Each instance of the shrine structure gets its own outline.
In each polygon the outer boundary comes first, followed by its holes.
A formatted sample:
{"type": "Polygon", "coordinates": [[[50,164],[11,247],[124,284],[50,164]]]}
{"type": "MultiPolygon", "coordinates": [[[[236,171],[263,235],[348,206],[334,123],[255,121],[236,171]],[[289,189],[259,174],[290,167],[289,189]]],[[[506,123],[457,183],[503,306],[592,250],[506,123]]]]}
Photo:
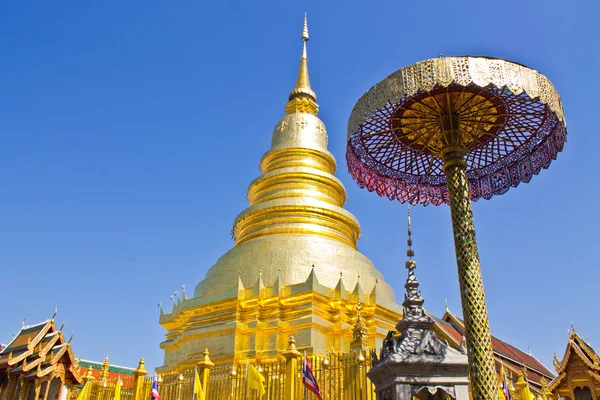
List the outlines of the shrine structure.
{"type": "Polygon", "coordinates": [[[37,324],[27,326],[23,324],[21,329],[0,353],[0,396],[1,400],[23,399],[27,400],[40,399],[47,400],[59,399],[63,400],[67,398],[67,393],[82,382],[82,372],[76,360],[70,343],[71,339],[65,340],[62,330],[64,326],[56,327],[54,318],[56,313],[52,317],[52,318],[37,324]]]}
{"type": "Polygon", "coordinates": [[[101,363],[76,359],[71,345],[72,335],[67,341],[63,333],[64,323],[57,328],[55,322],[56,310],[51,319],[27,326],[24,321],[21,328],[7,345],[3,345],[0,351],[0,400],[64,400],[68,399],[73,392],[86,381],[110,382],[121,381],[124,389],[133,386],[134,380],[134,369],[110,365],[108,357],[101,363]]]}
{"type": "Polygon", "coordinates": [[[600,397],[600,358],[590,345],[588,341],[579,336],[573,327],[569,330],[569,339],[561,361],[554,354],[554,366],[558,375],[548,386],[549,390],[555,398],[566,400],[595,400],[600,397]]]}

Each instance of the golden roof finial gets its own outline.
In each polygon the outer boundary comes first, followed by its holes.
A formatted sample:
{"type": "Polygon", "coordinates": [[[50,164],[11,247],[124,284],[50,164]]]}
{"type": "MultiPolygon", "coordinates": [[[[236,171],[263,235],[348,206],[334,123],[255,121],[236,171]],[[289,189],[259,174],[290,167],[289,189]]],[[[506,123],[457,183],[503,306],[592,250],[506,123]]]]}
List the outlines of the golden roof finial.
{"type": "Polygon", "coordinates": [[[316,103],[316,95],[310,86],[310,82],[308,70],[307,55],[307,42],[309,38],[307,19],[305,12],[302,34],[301,38],[303,42],[303,48],[302,57],[300,61],[300,68],[295,86],[289,96],[289,101],[286,106],[286,114],[290,114],[294,112],[304,112],[311,113],[316,115],[318,111],[318,106],[316,103]]]}

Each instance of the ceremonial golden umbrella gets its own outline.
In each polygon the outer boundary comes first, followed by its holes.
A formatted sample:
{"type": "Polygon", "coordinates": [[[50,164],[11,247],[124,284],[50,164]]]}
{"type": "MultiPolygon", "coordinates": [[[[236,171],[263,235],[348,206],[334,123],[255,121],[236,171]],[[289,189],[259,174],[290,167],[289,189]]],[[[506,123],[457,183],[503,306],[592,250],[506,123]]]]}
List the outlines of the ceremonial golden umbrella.
{"type": "Polygon", "coordinates": [[[471,203],[481,198],[488,199],[524,182],[548,167],[562,149],[567,135],[561,100],[551,82],[537,71],[515,63],[499,59],[479,57],[440,57],[423,61],[397,71],[370,89],[356,104],[349,119],[347,151],[346,155],[349,171],[359,186],[389,198],[412,204],[450,205],[470,368],[471,390],[474,400],[497,399],[497,382],[486,306],[475,235],[471,203]]]}

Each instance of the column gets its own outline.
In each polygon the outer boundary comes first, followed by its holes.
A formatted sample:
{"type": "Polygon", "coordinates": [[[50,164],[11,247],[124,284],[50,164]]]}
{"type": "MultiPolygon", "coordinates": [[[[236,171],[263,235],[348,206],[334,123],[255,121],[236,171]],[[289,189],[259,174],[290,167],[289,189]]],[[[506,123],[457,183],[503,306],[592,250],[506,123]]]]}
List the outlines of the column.
{"type": "Polygon", "coordinates": [[[298,358],[303,355],[297,351],[295,344],[295,340],[293,336],[290,336],[288,342],[288,348],[281,354],[286,360],[286,369],[285,392],[284,399],[295,399],[295,392],[296,374],[298,370],[298,358]]]}
{"type": "Polygon", "coordinates": [[[443,170],[447,178],[447,184],[450,201],[451,214],[461,296],[469,363],[469,371],[472,395],[474,400],[496,400],[498,392],[496,385],[497,380],[486,304],[475,233],[468,183],[466,175],[466,163],[462,157],[460,149],[445,153],[443,170]]]}
{"type": "Polygon", "coordinates": [[[140,400],[142,395],[141,390],[143,386],[145,376],[147,375],[147,371],[145,369],[144,365],[145,363],[142,357],[139,362],[138,366],[133,372],[135,377],[134,382],[134,400],[140,400]]]}
{"type": "Polygon", "coordinates": [[[208,387],[210,370],[214,365],[209,357],[210,352],[206,348],[203,354],[203,358],[197,363],[197,369],[199,376],[202,391],[205,399],[209,398],[207,394],[208,392],[208,387]]]}

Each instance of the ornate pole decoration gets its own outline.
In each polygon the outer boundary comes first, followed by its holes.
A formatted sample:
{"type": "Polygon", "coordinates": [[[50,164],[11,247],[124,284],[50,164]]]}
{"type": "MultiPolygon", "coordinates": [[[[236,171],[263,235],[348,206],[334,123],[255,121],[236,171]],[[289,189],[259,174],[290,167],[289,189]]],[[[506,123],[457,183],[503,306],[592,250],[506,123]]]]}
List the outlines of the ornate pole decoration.
{"type": "Polygon", "coordinates": [[[373,87],[359,99],[349,119],[347,154],[348,169],[359,186],[389,198],[412,204],[450,205],[469,360],[472,393],[475,400],[497,399],[496,376],[488,318],[475,234],[471,202],[502,194],[547,168],[562,149],[567,137],[566,124],[560,97],[549,80],[538,72],[522,65],[499,59],[479,57],[441,57],[423,61],[397,71],[373,87]]]}

